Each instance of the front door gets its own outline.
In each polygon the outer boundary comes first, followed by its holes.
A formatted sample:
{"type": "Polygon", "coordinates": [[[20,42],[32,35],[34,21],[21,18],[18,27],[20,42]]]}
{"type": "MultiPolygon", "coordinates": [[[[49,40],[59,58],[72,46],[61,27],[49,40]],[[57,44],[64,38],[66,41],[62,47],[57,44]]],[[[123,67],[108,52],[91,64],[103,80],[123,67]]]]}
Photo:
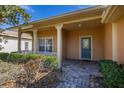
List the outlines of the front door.
{"type": "Polygon", "coordinates": [[[91,60],[91,37],[85,37],[81,38],[81,59],[87,60],[91,60]]]}

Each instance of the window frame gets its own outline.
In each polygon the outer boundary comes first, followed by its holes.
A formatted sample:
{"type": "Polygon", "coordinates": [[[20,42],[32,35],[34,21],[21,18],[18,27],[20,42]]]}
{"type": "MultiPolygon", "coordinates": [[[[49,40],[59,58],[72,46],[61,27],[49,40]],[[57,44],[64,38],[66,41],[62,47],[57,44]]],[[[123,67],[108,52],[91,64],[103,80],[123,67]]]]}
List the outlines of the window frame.
{"type": "Polygon", "coordinates": [[[52,53],[53,52],[53,37],[41,37],[37,39],[39,40],[38,43],[39,41],[38,45],[39,43],[38,47],[43,46],[45,47],[45,51],[42,51],[38,50],[41,52],[48,53],[52,53]],[[52,44],[51,45],[47,45],[46,42],[47,39],[51,39],[52,40],[52,44]],[[46,48],[49,46],[51,46],[52,47],[52,51],[50,52],[48,52],[46,48]],[[44,39],[45,40],[45,44],[44,42],[45,45],[41,45],[40,42],[41,39],[44,39]]]}
{"type": "Polygon", "coordinates": [[[29,50],[29,43],[27,40],[25,43],[25,49],[27,52],[29,50]],[[27,47],[26,45],[27,45],[28,45],[27,47]],[[26,44],[26,43],[27,43],[28,44],[26,44]],[[27,49],[26,50],[26,48],[27,48],[27,49]]]}

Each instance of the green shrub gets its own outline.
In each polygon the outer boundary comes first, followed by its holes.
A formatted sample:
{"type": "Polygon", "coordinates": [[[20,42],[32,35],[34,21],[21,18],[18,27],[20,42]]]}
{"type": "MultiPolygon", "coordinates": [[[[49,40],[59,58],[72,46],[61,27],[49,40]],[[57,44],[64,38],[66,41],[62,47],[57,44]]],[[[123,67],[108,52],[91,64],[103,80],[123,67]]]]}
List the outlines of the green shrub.
{"type": "Polygon", "coordinates": [[[27,62],[27,61],[32,59],[33,60],[41,58],[41,56],[37,54],[26,54],[14,53],[10,53],[8,60],[11,62],[16,63],[23,63],[27,62]]]}
{"type": "Polygon", "coordinates": [[[44,60],[45,60],[44,62],[44,66],[53,70],[56,70],[58,66],[57,58],[54,56],[44,56],[44,60]]]}
{"type": "Polygon", "coordinates": [[[48,68],[54,70],[55,68],[56,70],[58,65],[57,62],[57,58],[54,56],[43,55],[37,54],[28,54],[14,53],[9,53],[11,54],[7,53],[0,53],[0,58],[1,60],[10,62],[20,64],[21,63],[25,63],[29,61],[30,60],[40,59],[44,62],[44,66],[48,68]]]}
{"type": "Polygon", "coordinates": [[[124,87],[124,69],[119,65],[115,62],[109,61],[110,60],[106,61],[108,60],[104,61],[100,61],[99,63],[101,71],[103,74],[103,80],[105,87],[124,87]]]}
{"type": "Polygon", "coordinates": [[[17,53],[10,53],[9,58],[8,56],[8,61],[14,63],[20,63],[25,62],[26,58],[23,54],[17,53]]]}
{"type": "Polygon", "coordinates": [[[8,61],[8,59],[9,53],[5,53],[1,52],[0,55],[0,60],[7,61],[8,61]]]}
{"type": "Polygon", "coordinates": [[[36,59],[42,58],[42,56],[38,54],[26,54],[28,60],[33,59],[31,60],[36,59]]]}

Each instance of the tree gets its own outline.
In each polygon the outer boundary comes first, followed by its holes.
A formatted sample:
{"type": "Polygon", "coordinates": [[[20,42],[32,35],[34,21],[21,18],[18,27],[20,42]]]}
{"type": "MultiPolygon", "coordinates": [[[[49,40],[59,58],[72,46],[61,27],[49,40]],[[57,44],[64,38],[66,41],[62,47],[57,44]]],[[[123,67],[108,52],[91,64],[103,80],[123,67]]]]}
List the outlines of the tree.
{"type": "Polygon", "coordinates": [[[0,5],[0,25],[5,24],[14,25],[14,26],[24,23],[28,23],[28,22],[31,18],[31,17],[25,10],[18,6],[14,5],[0,5]]]}

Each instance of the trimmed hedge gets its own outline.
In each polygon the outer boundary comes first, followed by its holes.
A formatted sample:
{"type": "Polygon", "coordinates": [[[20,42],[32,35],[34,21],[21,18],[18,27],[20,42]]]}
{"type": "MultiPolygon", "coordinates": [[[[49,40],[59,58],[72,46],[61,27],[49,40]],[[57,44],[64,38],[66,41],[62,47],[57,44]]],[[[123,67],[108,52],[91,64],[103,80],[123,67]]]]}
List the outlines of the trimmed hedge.
{"type": "Polygon", "coordinates": [[[33,61],[35,59],[42,58],[42,56],[37,54],[28,54],[14,53],[2,53],[4,52],[0,53],[0,60],[8,62],[17,63],[22,63],[27,62],[27,61],[32,59],[33,61]]]}
{"type": "Polygon", "coordinates": [[[14,53],[10,53],[10,54],[8,58],[9,63],[10,62],[17,63],[24,63],[28,61],[29,60],[33,60],[42,58],[43,57],[37,54],[26,54],[14,53]]]}
{"type": "Polygon", "coordinates": [[[122,66],[117,64],[116,62],[111,61],[107,60],[109,61],[105,60],[107,61],[103,60],[99,62],[100,69],[103,75],[103,82],[105,86],[105,87],[112,88],[116,88],[114,87],[119,88],[123,88],[124,86],[124,68],[122,68],[122,66]]]}
{"type": "Polygon", "coordinates": [[[0,53],[0,60],[7,62],[9,62],[19,64],[28,62],[30,60],[40,59],[44,62],[44,66],[51,69],[57,69],[58,64],[57,63],[57,58],[54,56],[43,55],[37,54],[28,54],[14,53],[0,53]]]}
{"type": "Polygon", "coordinates": [[[4,61],[8,61],[7,58],[8,60],[9,53],[7,53],[1,52],[0,55],[0,59],[4,61]]]}

